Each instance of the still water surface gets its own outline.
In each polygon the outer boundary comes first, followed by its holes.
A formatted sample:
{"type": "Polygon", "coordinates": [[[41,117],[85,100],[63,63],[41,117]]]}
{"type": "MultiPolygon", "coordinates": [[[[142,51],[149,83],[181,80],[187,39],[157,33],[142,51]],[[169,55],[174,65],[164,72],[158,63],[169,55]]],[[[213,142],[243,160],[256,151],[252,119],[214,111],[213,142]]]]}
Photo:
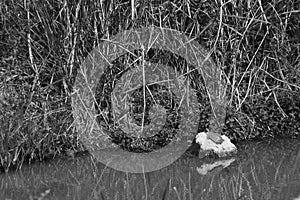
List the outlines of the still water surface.
{"type": "Polygon", "coordinates": [[[20,170],[0,175],[0,199],[49,199],[104,200],[161,200],[165,199],[176,200],[216,200],[220,199],[227,200],[289,200],[300,199],[300,140],[282,139],[278,140],[255,142],[245,142],[237,144],[239,151],[234,157],[224,159],[208,158],[201,159],[191,156],[184,156],[171,165],[161,170],[144,174],[128,174],[114,170],[94,161],[92,157],[87,154],[72,158],[58,158],[45,162],[39,162],[25,166],[20,170]]]}

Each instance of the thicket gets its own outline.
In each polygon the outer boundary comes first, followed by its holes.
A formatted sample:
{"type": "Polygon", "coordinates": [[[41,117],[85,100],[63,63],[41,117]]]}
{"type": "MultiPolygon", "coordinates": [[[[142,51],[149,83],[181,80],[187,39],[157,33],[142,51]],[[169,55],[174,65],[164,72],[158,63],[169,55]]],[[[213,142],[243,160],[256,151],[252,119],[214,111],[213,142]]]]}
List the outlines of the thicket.
{"type": "Polygon", "coordinates": [[[149,25],[174,29],[183,32],[188,36],[197,40],[205,48],[212,51],[212,59],[222,70],[228,86],[228,96],[229,102],[224,133],[234,140],[240,140],[264,137],[286,136],[293,137],[300,133],[300,98],[299,94],[300,82],[300,2],[295,0],[268,1],[254,0],[231,1],[181,0],[176,1],[156,0],[143,1],[135,0],[128,1],[114,0],[76,0],[72,1],[60,0],[46,0],[42,1],[32,0],[5,0],[0,2],[0,146],[0,165],[4,170],[13,165],[20,167],[24,161],[30,161],[68,152],[84,150],[74,130],[71,103],[72,86],[76,76],[76,71],[89,52],[103,40],[122,31],[149,25]]]}

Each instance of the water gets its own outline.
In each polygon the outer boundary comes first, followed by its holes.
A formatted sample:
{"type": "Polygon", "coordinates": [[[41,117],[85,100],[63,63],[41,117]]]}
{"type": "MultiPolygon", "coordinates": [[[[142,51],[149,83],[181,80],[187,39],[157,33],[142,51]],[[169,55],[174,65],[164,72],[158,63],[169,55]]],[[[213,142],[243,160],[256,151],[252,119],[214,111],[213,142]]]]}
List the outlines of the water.
{"type": "Polygon", "coordinates": [[[90,155],[86,154],[73,158],[57,158],[51,161],[31,164],[25,166],[19,171],[0,174],[0,199],[74,199],[83,200],[87,199],[116,200],[159,200],[163,199],[178,200],[216,200],[220,199],[229,200],[277,200],[281,199],[286,200],[300,198],[300,140],[281,139],[272,141],[254,142],[244,142],[237,145],[239,150],[238,154],[234,157],[223,159],[210,158],[200,159],[190,156],[183,157],[171,165],[158,171],[144,174],[128,174],[108,168],[101,164],[95,162],[90,155]],[[215,165],[220,165],[212,170],[215,165]]]}

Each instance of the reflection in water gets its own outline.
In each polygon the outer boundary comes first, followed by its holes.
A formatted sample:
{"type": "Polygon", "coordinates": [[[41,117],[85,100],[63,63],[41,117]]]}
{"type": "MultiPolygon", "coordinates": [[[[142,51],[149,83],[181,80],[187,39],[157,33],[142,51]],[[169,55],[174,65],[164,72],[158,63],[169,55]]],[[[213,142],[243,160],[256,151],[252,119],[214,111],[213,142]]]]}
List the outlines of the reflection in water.
{"type": "Polygon", "coordinates": [[[112,199],[153,200],[168,199],[172,200],[191,199],[201,200],[218,199],[230,200],[239,199],[268,200],[285,199],[299,199],[300,193],[300,140],[283,140],[243,143],[238,145],[239,153],[233,158],[226,158],[226,162],[212,158],[199,159],[195,157],[186,156],[181,158],[171,165],[161,170],[144,174],[128,174],[114,170],[94,161],[89,155],[82,155],[74,159],[62,158],[51,161],[24,166],[21,171],[0,174],[0,199],[98,199],[112,199]],[[217,163],[217,168],[211,167],[203,173],[204,166],[212,166],[217,163]]]}
{"type": "Polygon", "coordinates": [[[218,172],[224,168],[226,168],[234,162],[236,160],[233,158],[229,158],[231,159],[226,159],[218,161],[214,161],[216,162],[206,164],[206,163],[203,164],[199,167],[197,167],[197,170],[199,174],[203,175],[207,175],[208,173],[212,173],[212,171],[218,171],[218,172]]]}

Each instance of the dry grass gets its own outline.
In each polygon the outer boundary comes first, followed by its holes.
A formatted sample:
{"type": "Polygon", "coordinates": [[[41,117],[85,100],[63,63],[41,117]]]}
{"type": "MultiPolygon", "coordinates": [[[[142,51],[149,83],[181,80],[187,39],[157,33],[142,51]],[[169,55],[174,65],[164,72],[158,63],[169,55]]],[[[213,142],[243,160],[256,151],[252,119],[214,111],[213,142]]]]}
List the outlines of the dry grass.
{"type": "MultiPolygon", "coordinates": [[[[195,39],[208,50],[213,60],[222,71],[222,78],[226,81],[227,95],[229,100],[228,115],[223,131],[234,140],[281,135],[296,136],[300,132],[299,119],[300,55],[299,21],[300,3],[295,0],[273,1],[249,0],[237,1],[198,1],[194,0],[174,1],[120,1],[116,0],[76,1],[35,1],[7,0],[0,3],[0,50],[0,100],[1,104],[0,163],[5,169],[14,164],[20,167],[25,160],[41,159],[71,150],[84,150],[73,129],[70,98],[78,67],[88,53],[104,39],[108,39],[121,31],[151,25],[178,30],[195,39]]],[[[209,113],[203,113],[203,118],[206,119],[209,113]]],[[[205,119],[201,125],[205,126],[205,119]]]]}

